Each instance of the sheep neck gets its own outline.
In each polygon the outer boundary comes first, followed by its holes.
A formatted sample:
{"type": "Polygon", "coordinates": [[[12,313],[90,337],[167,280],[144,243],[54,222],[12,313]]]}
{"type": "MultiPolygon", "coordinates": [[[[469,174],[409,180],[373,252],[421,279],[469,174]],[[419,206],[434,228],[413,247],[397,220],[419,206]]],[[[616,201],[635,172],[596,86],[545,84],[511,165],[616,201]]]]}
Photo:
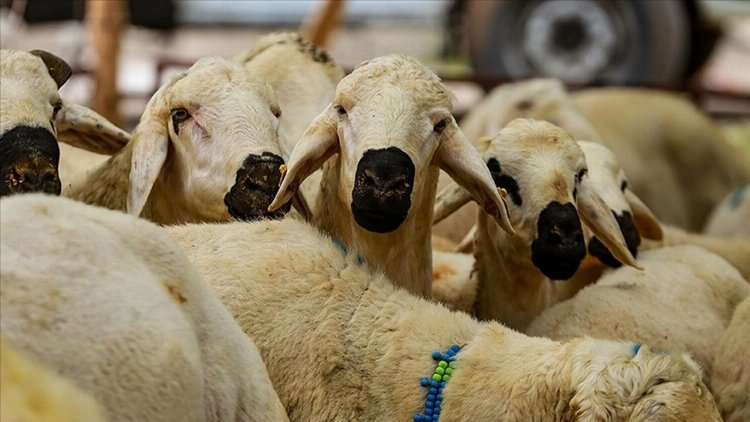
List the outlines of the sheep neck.
{"type": "Polygon", "coordinates": [[[550,281],[531,264],[528,245],[520,237],[508,235],[485,213],[479,212],[478,217],[478,229],[476,237],[475,254],[478,282],[477,299],[475,303],[475,315],[481,319],[498,321],[512,328],[523,331],[540,312],[550,305],[552,292],[550,288],[550,281]]]}
{"type": "Polygon", "coordinates": [[[398,285],[413,293],[429,298],[431,294],[432,261],[431,248],[431,220],[438,175],[438,167],[430,166],[425,182],[421,186],[421,192],[416,191],[411,195],[414,201],[407,217],[398,229],[392,232],[383,234],[370,232],[362,228],[354,221],[348,202],[344,197],[340,182],[343,176],[340,156],[336,155],[324,165],[320,195],[318,195],[314,220],[315,225],[338,239],[361,255],[369,266],[382,271],[398,285]]]}

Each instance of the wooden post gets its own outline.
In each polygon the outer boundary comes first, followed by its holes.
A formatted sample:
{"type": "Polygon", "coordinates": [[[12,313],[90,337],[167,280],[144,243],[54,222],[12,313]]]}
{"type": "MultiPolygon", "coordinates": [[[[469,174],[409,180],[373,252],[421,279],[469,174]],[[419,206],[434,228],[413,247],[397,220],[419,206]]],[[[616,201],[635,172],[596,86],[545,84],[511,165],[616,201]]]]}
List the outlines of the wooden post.
{"type": "Polygon", "coordinates": [[[118,126],[122,127],[123,122],[118,110],[119,95],[117,91],[117,75],[121,36],[125,24],[127,4],[125,0],[86,0],[85,19],[89,40],[94,50],[95,60],[92,74],[95,82],[95,91],[91,103],[91,107],[118,126]]]}
{"type": "Polygon", "coordinates": [[[308,40],[321,47],[326,47],[332,33],[337,26],[343,13],[345,0],[326,0],[323,4],[309,16],[305,20],[299,29],[299,33],[308,40]]]}

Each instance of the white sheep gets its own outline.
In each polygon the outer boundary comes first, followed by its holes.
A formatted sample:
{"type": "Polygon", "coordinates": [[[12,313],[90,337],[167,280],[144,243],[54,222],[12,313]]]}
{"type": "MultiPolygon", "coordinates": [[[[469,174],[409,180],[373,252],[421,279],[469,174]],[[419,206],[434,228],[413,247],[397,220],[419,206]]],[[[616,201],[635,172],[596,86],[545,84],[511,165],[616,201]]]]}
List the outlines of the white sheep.
{"type": "Polygon", "coordinates": [[[284,164],[283,141],[278,133],[280,109],[272,90],[264,80],[248,71],[240,63],[217,57],[208,57],[200,60],[185,72],[172,77],[151,99],[128,145],[102,165],[64,191],[63,195],[88,203],[122,211],[141,216],[161,224],[269,217],[275,218],[284,214],[289,208],[271,214],[266,210],[278,187],[280,176],[279,167],[284,164]]]}
{"type": "MultiPolygon", "coordinates": [[[[328,106],[333,99],[338,82],[344,77],[344,71],[325,50],[310,42],[297,33],[279,33],[265,36],[260,39],[248,50],[232,57],[233,60],[243,63],[248,71],[263,77],[273,89],[282,111],[281,123],[279,128],[282,139],[286,141],[285,148],[285,157],[289,157],[294,147],[312,121],[328,106]]],[[[322,175],[322,171],[317,170],[300,186],[305,200],[314,204],[319,193],[322,175]]]]}
{"type": "Polygon", "coordinates": [[[105,422],[104,412],[100,405],[88,394],[82,391],[68,380],[62,377],[46,366],[23,355],[4,338],[0,336],[0,417],[3,421],[26,422],[72,421],[105,422]]]}
{"type": "Polygon", "coordinates": [[[581,339],[562,344],[545,339],[530,338],[496,323],[480,323],[465,314],[450,311],[396,287],[386,277],[363,266],[355,252],[347,253],[341,244],[303,222],[289,221],[177,226],[166,230],[185,250],[190,259],[259,348],[277,392],[293,420],[409,420],[426,411],[426,389],[420,386],[420,378],[432,376],[436,366],[430,355],[456,344],[462,347],[441,398],[439,421],[502,419],[506,421],[552,420],[641,420],[720,421],[713,399],[702,381],[699,368],[687,355],[655,353],[646,345],[638,349],[631,343],[581,339]]]}
{"type": "Polygon", "coordinates": [[[504,229],[511,231],[505,205],[495,188],[486,166],[458,128],[451,114],[452,104],[449,93],[436,75],[414,59],[399,54],[372,59],[362,64],[339,82],[333,102],[315,119],[294,148],[285,176],[270,210],[285,204],[310,173],[323,166],[320,194],[312,207],[314,224],[339,239],[347,246],[358,251],[369,265],[383,271],[399,285],[414,293],[428,298],[431,294],[431,271],[430,224],[439,168],[447,171],[457,182],[466,187],[488,213],[498,220],[504,229]]]}
{"type": "MultiPolygon", "coordinates": [[[[71,69],[64,60],[48,52],[37,50],[27,52],[2,49],[0,54],[0,129],[0,195],[22,192],[44,192],[52,194],[60,194],[62,185],[61,180],[67,182],[69,166],[68,154],[62,154],[58,141],[99,153],[112,153],[120,149],[130,139],[128,134],[88,108],[63,100],[58,93],[58,88],[64,84],[71,75],[71,69]]],[[[66,152],[74,148],[63,148],[66,152]]]]}
{"type": "Polygon", "coordinates": [[[561,302],[540,314],[528,328],[527,334],[546,337],[561,341],[584,336],[626,341],[646,342],[656,347],[688,351],[701,365],[710,379],[712,372],[712,364],[718,345],[736,307],[750,292],[750,286],[732,266],[720,257],[696,246],[678,246],[658,249],[640,253],[639,261],[646,271],[637,271],[625,267],[605,273],[595,284],[584,288],[571,299],[561,302]]]}
{"type": "MultiPolygon", "coordinates": [[[[620,262],[637,267],[613,213],[593,188],[583,152],[567,132],[547,122],[528,119],[515,119],[493,138],[480,138],[476,144],[493,176],[496,186],[507,191],[512,224],[518,234],[509,236],[480,212],[477,216],[477,232],[474,249],[478,290],[474,311],[479,318],[497,320],[512,328],[523,329],[543,310],[558,300],[554,291],[557,283],[563,283],[575,274],[586,254],[586,247],[581,220],[620,262]]],[[[458,205],[468,202],[468,196],[461,188],[450,186],[438,196],[435,221],[439,221],[458,205]]]]}
{"type": "MultiPolygon", "coordinates": [[[[609,149],[599,144],[585,141],[576,141],[586,159],[588,183],[594,192],[599,195],[615,217],[628,249],[635,258],[642,236],[647,239],[662,239],[663,235],[661,225],[645,204],[629,189],[626,175],[609,149]]],[[[477,293],[477,278],[470,276],[473,269],[474,258],[464,254],[444,253],[434,258],[433,273],[433,296],[440,302],[454,309],[472,312],[477,293]]],[[[612,267],[618,267],[622,264],[611,255],[609,251],[591,232],[587,226],[582,225],[583,235],[587,245],[587,254],[573,276],[564,282],[550,282],[554,295],[551,303],[569,298],[582,288],[596,281],[605,269],[612,267]]],[[[468,253],[473,251],[473,245],[476,229],[476,224],[467,236],[454,250],[468,253]]],[[[444,215],[443,208],[451,205],[451,200],[439,194],[440,205],[436,207],[435,214],[439,216],[444,215]]],[[[538,165],[533,159],[528,159],[524,165],[534,167],[538,165]]],[[[482,142],[487,142],[489,138],[482,138],[482,142]]],[[[509,177],[520,176],[509,173],[509,177]]],[[[544,155],[536,156],[542,160],[544,155]]]]}
{"type": "Polygon", "coordinates": [[[749,183],[731,193],[714,209],[709,217],[703,232],[708,235],[732,238],[739,238],[750,239],[750,183],[749,183]]]}
{"type": "Polygon", "coordinates": [[[737,306],[731,321],[718,345],[714,361],[711,387],[725,422],[740,422],[750,420],[750,334],[750,297],[737,306]]]}
{"type": "MultiPolygon", "coordinates": [[[[710,210],[728,193],[750,179],[750,164],[743,154],[728,143],[719,128],[687,100],[676,95],[652,90],[626,89],[590,89],[569,96],[560,81],[550,79],[534,79],[517,83],[502,85],[491,92],[462,122],[462,128],[469,139],[492,134],[513,118],[524,117],[546,120],[567,130],[576,139],[584,139],[603,144],[612,150],[629,176],[631,188],[654,212],[661,221],[695,231],[701,228],[710,210]]],[[[435,229],[435,233],[457,240],[469,227],[451,229],[451,223],[447,221],[435,229]]]]}
{"type": "Polygon", "coordinates": [[[122,213],[85,205],[68,199],[35,194],[10,197],[0,200],[0,305],[2,309],[0,328],[4,336],[26,355],[47,365],[72,381],[102,404],[110,420],[177,421],[249,421],[286,420],[285,412],[269,380],[267,372],[255,346],[242,332],[230,315],[192,267],[177,245],[155,225],[122,213]]]}

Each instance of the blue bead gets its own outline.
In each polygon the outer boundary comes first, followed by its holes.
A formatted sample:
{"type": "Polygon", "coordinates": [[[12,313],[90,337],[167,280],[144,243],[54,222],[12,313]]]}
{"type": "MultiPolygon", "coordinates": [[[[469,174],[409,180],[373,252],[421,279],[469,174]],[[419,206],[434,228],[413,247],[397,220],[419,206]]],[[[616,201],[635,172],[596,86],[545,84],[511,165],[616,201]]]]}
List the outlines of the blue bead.
{"type": "Polygon", "coordinates": [[[431,416],[433,414],[433,410],[430,408],[426,408],[425,411],[425,415],[427,416],[431,416]]]}
{"type": "Polygon", "coordinates": [[[433,408],[435,403],[433,402],[435,401],[426,401],[425,403],[425,407],[429,409],[433,408]]]}
{"type": "Polygon", "coordinates": [[[420,384],[422,387],[426,387],[430,385],[430,380],[427,378],[421,378],[420,380],[420,384]]]}
{"type": "Polygon", "coordinates": [[[431,382],[431,386],[434,387],[438,387],[440,385],[437,381],[433,380],[431,382]]]}
{"type": "Polygon", "coordinates": [[[441,407],[442,401],[440,400],[436,400],[434,403],[434,407],[439,408],[441,407]]]}
{"type": "Polygon", "coordinates": [[[455,354],[456,353],[460,350],[460,346],[459,346],[455,344],[451,346],[451,350],[453,350],[455,354]]]}
{"type": "Polygon", "coordinates": [[[425,421],[423,422],[432,422],[433,420],[431,416],[427,415],[425,415],[423,420],[425,421]]]}
{"type": "Polygon", "coordinates": [[[446,385],[446,381],[441,381],[440,385],[441,387],[445,387],[446,385]]]}
{"type": "Polygon", "coordinates": [[[438,388],[432,387],[429,390],[428,394],[430,394],[434,395],[438,394],[438,388]]]}
{"type": "Polygon", "coordinates": [[[436,396],[433,394],[428,394],[426,398],[427,401],[434,401],[436,400],[436,396]]]}
{"type": "Polygon", "coordinates": [[[450,357],[452,357],[457,353],[452,349],[451,349],[447,351],[446,354],[447,355],[450,357]]]}
{"type": "Polygon", "coordinates": [[[450,361],[452,356],[453,355],[451,355],[447,353],[442,356],[442,358],[443,360],[450,361]]]}
{"type": "Polygon", "coordinates": [[[413,417],[414,422],[423,422],[424,420],[424,416],[420,414],[418,414],[413,417]]]}
{"type": "Polygon", "coordinates": [[[439,351],[436,351],[432,353],[432,358],[436,360],[440,360],[441,355],[439,351]]]}
{"type": "Polygon", "coordinates": [[[442,400],[442,393],[438,394],[437,393],[436,399],[438,400],[442,400]]]}

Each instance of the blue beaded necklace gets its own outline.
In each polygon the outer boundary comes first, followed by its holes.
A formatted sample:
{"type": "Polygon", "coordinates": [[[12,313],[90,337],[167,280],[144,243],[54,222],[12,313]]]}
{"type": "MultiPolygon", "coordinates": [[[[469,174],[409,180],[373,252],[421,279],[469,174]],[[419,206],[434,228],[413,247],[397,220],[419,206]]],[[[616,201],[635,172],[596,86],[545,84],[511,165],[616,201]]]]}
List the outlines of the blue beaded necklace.
{"type": "Polygon", "coordinates": [[[428,390],[426,397],[424,413],[418,414],[413,417],[414,422],[437,422],[440,414],[442,402],[442,393],[447,383],[450,379],[455,369],[455,355],[462,349],[457,345],[452,345],[443,355],[438,351],[432,352],[432,357],[437,363],[436,368],[431,378],[420,378],[420,385],[428,390]]]}

